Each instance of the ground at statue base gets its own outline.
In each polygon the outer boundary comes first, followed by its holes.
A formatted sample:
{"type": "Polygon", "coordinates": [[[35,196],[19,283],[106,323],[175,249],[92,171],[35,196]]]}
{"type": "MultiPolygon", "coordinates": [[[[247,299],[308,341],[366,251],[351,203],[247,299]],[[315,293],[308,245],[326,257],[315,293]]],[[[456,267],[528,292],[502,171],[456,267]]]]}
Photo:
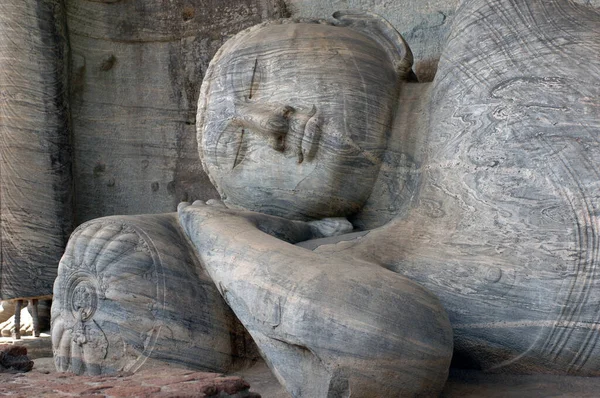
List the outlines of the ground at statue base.
{"type": "MultiPolygon", "coordinates": [[[[260,362],[251,368],[235,375],[223,376],[198,372],[167,364],[149,361],[144,366],[141,371],[133,375],[86,377],[56,372],[52,358],[48,357],[37,357],[49,350],[40,348],[50,344],[47,337],[36,342],[24,340],[14,343],[28,345],[36,348],[30,353],[34,363],[33,371],[26,373],[0,373],[0,396],[19,397],[100,397],[104,396],[127,397],[133,396],[144,397],[253,397],[274,398],[290,398],[276,380],[264,362],[260,362]]],[[[519,397],[535,398],[540,397],[600,397],[600,378],[589,378],[546,375],[522,376],[495,374],[486,374],[478,371],[452,370],[442,396],[446,398],[471,397],[488,397],[492,398],[519,397]]]]}
{"type": "MultiPolygon", "coordinates": [[[[600,397],[600,378],[593,378],[547,375],[533,375],[529,376],[517,375],[489,374],[478,371],[453,369],[440,398],[593,398],[600,397]]],[[[251,390],[260,394],[264,398],[291,398],[278,383],[265,364],[262,362],[239,374],[251,385],[251,390]]]]}
{"type": "Polygon", "coordinates": [[[202,397],[260,398],[260,395],[249,391],[249,385],[240,376],[229,376],[212,373],[200,372],[169,366],[149,367],[134,374],[120,374],[112,376],[103,376],[89,377],[55,372],[52,358],[39,358],[35,361],[34,369],[27,373],[0,373],[0,396],[21,397],[175,397],[204,398],[202,397]]]}

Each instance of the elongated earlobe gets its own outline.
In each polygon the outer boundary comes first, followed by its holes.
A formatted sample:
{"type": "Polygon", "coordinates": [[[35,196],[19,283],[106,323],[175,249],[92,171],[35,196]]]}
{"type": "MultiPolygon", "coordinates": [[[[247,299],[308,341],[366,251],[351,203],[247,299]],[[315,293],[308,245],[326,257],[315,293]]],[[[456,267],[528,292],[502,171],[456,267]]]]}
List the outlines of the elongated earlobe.
{"type": "Polygon", "coordinates": [[[336,21],[335,25],[347,27],[366,33],[380,44],[384,48],[394,65],[396,71],[400,80],[407,81],[418,81],[412,69],[413,61],[413,55],[409,46],[401,35],[387,20],[376,14],[364,11],[348,10],[342,10],[334,13],[333,17],[336,21]]]}

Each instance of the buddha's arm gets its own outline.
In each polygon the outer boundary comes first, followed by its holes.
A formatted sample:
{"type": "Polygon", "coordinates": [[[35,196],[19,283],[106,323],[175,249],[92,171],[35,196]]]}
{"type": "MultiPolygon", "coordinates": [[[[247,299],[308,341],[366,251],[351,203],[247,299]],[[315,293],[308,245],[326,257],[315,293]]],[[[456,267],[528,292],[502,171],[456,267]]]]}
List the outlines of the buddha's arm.
{"type": "MultiPolygon", "coordinates": [[[[250,212],[231,210],[199,203],[192,206],[183,205],[178,209],[180,224],[197,251],[199,258],[225,299],[253,337],[283,383],[289,390],[309,388],[302,396],[327,396],[333,386],[345,385],[360,396],[393,395],[403,390],[408,396],[416,392],[405,390],[409,386],[425,386],[426,393],[437,394],[445,378],[452,350],[451,329],[445,313],[435,296],[406,278],[365,261],[341,259],[316,253],[280,240],[259,230],[277,227],[283,220],[250,212]],[[373,368],[380,369],[376,376],[365,374],[373,368]],[[298,363],[297,370],[291,369],[289,363],[298,363]]],[[[300,224],[283,225],[294,233],[305,228],[300,224]]]]}

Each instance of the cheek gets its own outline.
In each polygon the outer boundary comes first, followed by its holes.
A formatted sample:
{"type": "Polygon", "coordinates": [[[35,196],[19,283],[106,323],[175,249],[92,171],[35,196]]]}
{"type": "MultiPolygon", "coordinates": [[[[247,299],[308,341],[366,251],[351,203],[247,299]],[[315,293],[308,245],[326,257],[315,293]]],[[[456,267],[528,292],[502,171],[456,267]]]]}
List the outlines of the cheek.
{"type": "Polygon", "coordinates": [[[287,157],[280,152],[275,151],[271,148],[259,145],[253,147],[247,152],[243,162],[231,172],[228,175],[229,185],[232,187],[250,187],[258,189],[276,188],[290,190],[294,190],[302,180],[309,178],[314,174],[317,167],[316,162],[298,164],[297,158],[293,157],[287,157]]]}
{"type": "Polygon", "coordinates": [[[212,145],[206,145],[205,148],[206,155],[210,162],[214,162],[219,169],[226,170],[232,170],[236,165],[236,158],[240,153],[241,145],[243,145],[243,138],[242,129],[241,129],[231,124],[222,129],[216,136],[216,142],[212,145]]]}

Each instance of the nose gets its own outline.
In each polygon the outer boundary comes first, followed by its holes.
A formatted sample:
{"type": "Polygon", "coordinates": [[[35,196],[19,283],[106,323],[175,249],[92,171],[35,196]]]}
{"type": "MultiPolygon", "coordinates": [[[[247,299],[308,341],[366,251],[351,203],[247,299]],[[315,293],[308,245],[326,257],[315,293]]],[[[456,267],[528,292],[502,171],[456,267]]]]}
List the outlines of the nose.
{"type": "Polygon", "coordinates": [[[276,150],[283,152],[286,146],[286,137],[290,128],[290,120],[292,115],[296,110],[292,107],[287,105],[281,106],[269,106],[254,104],[243,104],[236,107],[236,112],[235,123],[243,128],[262,135],[267,138],[271,147],[276,150]]]}
{"type": "Polygon", "coordinates": [[[236,112],[235,123],[243,129],[266,137],[271,147],[276,150],[283,153],[288,157],[296,157],[298,163],[313,160],[317,149],[320,137],[321,114],[314,105],[309,111],[299,111],[290,105],[277,105],[246,102],[236,106],[236,112]]]}

